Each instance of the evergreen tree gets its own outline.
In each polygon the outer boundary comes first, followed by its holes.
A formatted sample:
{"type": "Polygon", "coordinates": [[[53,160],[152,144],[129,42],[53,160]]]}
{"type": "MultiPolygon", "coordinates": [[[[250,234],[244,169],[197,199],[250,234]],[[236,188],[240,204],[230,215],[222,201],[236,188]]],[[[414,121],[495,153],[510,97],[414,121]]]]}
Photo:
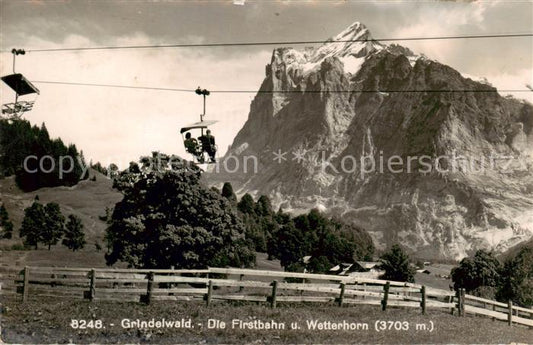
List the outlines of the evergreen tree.
{"type": "Polygon", "coordinates": [[[60,207],[57,203],[48,203],[44,208],[46,216],[45,221],[45,226],[43,229],[41,236],[42,242],[48,246],[49,251],[51,247],[51,245],[56,245],[63,235],[64,231],[65,217],[61,214],[60,207]]]}
{"type": "Polygon", "coordinates": [[[272,216],[273,212],[272,205],[270,200],[268,196],[264,195],[261,195],[258,200],[256,204],[255,209],[256,213],[260,216],[272,216]]]}
{"type": "Polygon", "coordinates": [[[385,273],[379,278],[382,279],[395,281],[414,282],[414,278],[415,270],[411,266],[409,261],[409,257],[403,250],[399,245],[396,244],[391,247],[391,249],[382,255],[380,259],[382,264],[381,263],[381,268],[385,270],[385,273]]]}
{"type": "Polygon", "coordinates": [[[0,238],[11,239],[12,237],[13,228],[13,224],[9,219],[9,215],[4,205],[0,206],[0,238]]]}
{"type": "Polygon", "coordinates": [[[34,246],[36,250],[38,247],[38,243],[41,242],[42,229],[44,229],[46,225],[46,214],[43,205],[35,201],[34,201],[32,205],[24,210],[25,215],[21,226],[20,233],[20,237],[23,238],[23,243],[28,246],[34,246]]]}
{"type": "Polygon", "coordinates": [[[68,216],[68,220],[66,224],[64,237],[61,243],[74,251],[78,250],[83,248],[86,243],[82,220],[78,217],[72,214],[68,216]]]}
{"type": "Polygon", "coordinates": [[[245,214],[254,214],[255,212],[255,203],[252,196],[247,193],[242,196],[242,197],[237,206],[240,211],[245,214]]]}
{"type": "Polygon", "coordinates": [[[237,202],[237,198],[233,190],[231,183],[227,182],[225,182],[223,186],[221,194],[223,194],[221,195],[230,201],[230,202],[235,203],[237,202]]]}

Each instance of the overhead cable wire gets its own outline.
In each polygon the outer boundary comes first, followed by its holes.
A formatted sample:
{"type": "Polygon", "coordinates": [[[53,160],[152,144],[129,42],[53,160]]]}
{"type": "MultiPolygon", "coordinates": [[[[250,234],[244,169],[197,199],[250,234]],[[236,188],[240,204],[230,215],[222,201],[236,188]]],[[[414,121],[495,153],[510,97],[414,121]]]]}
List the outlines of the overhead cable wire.
{"type": "Polygon", "coordinates": [[[259,42],[233,42],[211,43],[194,43],[172,44],[150,45],[109,46],[89,47],[50,48],[34,49],[26,49],[27,52],[50,52],[73,51],[108,50],[136,49],[180,48],[207,47],[251,46],[286,45],[320,44],[329,43],[371,42],[380,41],[386,42],[403,41],[434,40],[476,39],[499,38],[533,37],[533,33],[508,33],[506,34],[467,35],[445,36],[422,37],[382,38],[343,40],[321,40],[299,41],[281,41],[259,42]]]}
{"type": "MultiPolygon", "coordinates": [[[[533,90],[527,89],[498,89],[493,88],[489,89],[441,89],[421,89],[391,90],[387,89],[365,90],[237,90],[239,89],[231,90],[209,90],[213,93],[250,93],[259,94],[264,93],[268,94],[275,93],[322,93],[324,92],[335,93],[417,93],[427,92],[428,93],[452,93],[469,92],[473,93],[496,92],[533,92],[533,90]]],[[[62,85],[79,86],[102,87],[132,89],[149,90],[179,92],[190,92],[194,93],[196,89],[174,88],[170,88],[143,86],[137,86],[110,84],[83,83],[79,82],[48,81],[31,81],[34,83],[62,85]]]]}

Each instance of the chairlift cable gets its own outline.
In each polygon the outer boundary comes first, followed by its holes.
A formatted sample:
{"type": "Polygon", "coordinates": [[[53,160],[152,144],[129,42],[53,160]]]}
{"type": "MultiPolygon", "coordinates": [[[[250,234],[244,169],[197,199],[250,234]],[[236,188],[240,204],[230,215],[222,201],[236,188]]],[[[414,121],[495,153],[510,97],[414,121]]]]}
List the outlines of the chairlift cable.
{"type": "Polygon", "coordinates": [[[27,52],[51,52],[74,51],[109,50],[132,49],[149,49],[172,48],[218,47],[241,46],[297,45],[310,44],[337,43],[366,42],[382,41],[383,42],[406,41],[435,40],[477,39],[498,38],[508,38],[533,37],[533,33],[509,33],[505,34],[468,35],[444,36],[422,37],[377,38],[367,39],[339,40],[334,41],[322,40],[294,41],[249,42],[233,42],[211,43],[172,44],[150,45],[111,46],[89,47],[52,48],[34,49],[26,49],[27,52]]]}
{"type": "MultiPolygon", "coordinates": [[[[238,89],[232,90],[219,89],[221,90],[208,90],[212,93],[251,93],[255,94],[290,93],[322,93],[326,92],[333,93],[374,93],[378,92],[387,93],[420,93],[424,92],[431,93],[448,93],[461,92],[470,93],[511,92],[533,92],[531,89],[488,89],[484,90],[470,89],[450,89],[446,90],[432,89],[422,89],[418,90],[414,89],[400,90],[376,89],[377,90],[330,90],[326,91],[316,90],[239,90],[238,89]]],[[[161,91],[181,92],[196,93],[197,89],[171,88],[140,86],[136,86],[112,84],[83,83],[79,82],[46,81],[31,81],[34,83],[64,85],[78,86],[101,87],[121,88],[130,89],[150,90],[161,91]]]]}

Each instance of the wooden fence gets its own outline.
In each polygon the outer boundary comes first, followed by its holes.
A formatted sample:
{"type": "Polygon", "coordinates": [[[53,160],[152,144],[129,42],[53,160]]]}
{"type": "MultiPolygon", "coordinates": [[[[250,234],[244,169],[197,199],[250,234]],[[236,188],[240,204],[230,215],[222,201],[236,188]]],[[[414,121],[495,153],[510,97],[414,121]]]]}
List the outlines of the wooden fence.
{"type": "Polygon", "coordinates": [[[403,307],[418,308],[424,315],[429,308],[444,309],[463,317],[467,313],[490,317],[494,320],[505,320],[510,326],[514,323],[533,327],[533,310],[477,297],[465,294],[464,288],[456,292],[436,289],[416,284],[363,278],[359,277],[229,268],[212,268],[196,270],[97,269],[75,268],[27,267],[17,273],[12,285],[8,284],[0,291],[4,294],[11,293],[20,294],[24,303],[32,296],[46,296],[95,300],[139,301],[149,304],[153,301],[201,300],[208,305],[218,300],[258,302],[267,303],[274,308],[280,303],[319,302],[340,305],[359,305],[363,304],[380,306],[382,310],[392,307],[403,307]]]}

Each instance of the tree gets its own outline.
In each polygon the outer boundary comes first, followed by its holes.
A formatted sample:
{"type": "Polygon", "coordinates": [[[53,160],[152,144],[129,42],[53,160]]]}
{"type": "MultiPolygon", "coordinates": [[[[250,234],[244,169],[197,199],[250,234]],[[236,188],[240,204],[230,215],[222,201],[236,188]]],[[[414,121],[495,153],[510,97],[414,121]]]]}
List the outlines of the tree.
{"type": "Polygon", "coordinates": [[[12,238],[13,227],[13,223],[9,220],[9,215],[4,205],[3,205],[1,206],[0,207],[0,238],[3,238],[8,239],[12,238]]]}
{"type": "Polygon", "coordinates": [[[272,205],[270,200],[268,196],[264,195],[261,195],[258,200],[256,204],[255,209],[256,213],[261,216],[272,216],[273,212],[272,205]]]}
{"type": "Polygon", "coordinates": [[[118,176],[119,172],[119,168],[116,164],[112,163],[108,166],[107,173],[108,171],[108,177],[113,179],[118,176]]]}
{"type": "Polygon", "coordinates": [[[64,231],[65,217],[62,215],[59,204],[53,202],[46,204],[44,209],[46,217],[45,220],[45,226],[42,231],[40,237],[43,243],[48,246],[49,251],[51,247],[51,245],[56,245],[63,235],[64,231]]]}
{"type": "Polygon", "coordinates": [[[255,203],[253,198],[250,194],[246,193],[242,197],[237,206],[240,211],[245,214],[255,214],[255,203]]]}
{"type": "Polygon", "coordinates": [[[265,196],[260,197],[257,204],[254,201],[252,196],[247,193],[242,197],[237,206],[246,228],[246,238],[250,239],[255,244],[255,250],[259,252],[267,252],[267,244],[270,240],[273,234],[279,228],[279,224],[273,213],[269,198],[265,196]]]}
{"type": "Polygon", "coordinates": [[[390,249],[390,250],[383,254],[380,259],[381,263],[381,268],[385,270],[385,273],[379,278],[382,279],[395,281],[414,282],[414,278],[415,270],[410,266],[409,257],[399,245],[395,243],[390,249]]]}
{"type": "Polygon", "coordinates": [[[270,250],[269,254],[279,259],[282,266],[286,268],[300,262],[304,256],[308,255],[311,249],[311,242],[306,238],[306,234],[296,227],[294,223],[291,222],[280,228],[276,235],[276,239],[273,240],[276,245],[269,248],[270,250]]]}
{"type": "Polygon", "coordinates": [[[124,194],[123,200],[115,205],[110,225],[107,230],[106,237],[110,251],[106,256],[107,263],[111,265],[120,260],[127,263],[131,267],[156,268],[167,268],[171,266],[179,268],[200,268],[210,266],[229,266],[240,267],[253,265],[255,258],[252,244],[245,239],[244,227],[234,206],[225,198],[211,190],[201,183],[201,170],[196,166],[176,156],[169,156],[153,152],[152,157],[143,157],[139,164],[131,164],[129,169],[120,173],[114,180],[114,186],[124,194]]]}
{"type": "Polygon", "coordinates": [[[451,272],[451,277],[456,289],[461,288],[465,288],[469,293],[481,287],[496,287],[499,281],[499,272],[501,268],[501,264],[492,252],[488,252],[483,250],[478,250],[475,254],[473,258],[469,258],[469,257],[462,259],[458,267],[453,268],[451,272]]]}
{"type": "Polygon", "coordinates": [[[64,245],[68,248],[74,251],[78,250],[83,248],[86,243],[82,220],[78,217],[72,214],[68,216],[68,220],[66,224],[64,237],[62,243],[64,245]]]}
{"type": "Polygon", "coordinates": [[[230,201],[230,202],[235,203],[237,202],[237,198],[233,190],[231,183],[227,182],[225,182],[223,186],[221,194],[223,194],[221,195],[230,201]]]}
{"type": "Polygon", "coordinates": [[[533,305],[533,247],[523,247],[514,257],[507,260],[501,272],[501,279],[497,290],[496,297],[499,301],[506,302],[510,299],[515,303],[524,307],[529,308],[533,305]]]}
{"type": "Polygon", "coordinates": [[[20,232],[20,236],[23,240],[24,245],[31,246],[35,246],[36,250],[38,247],[38,243],[41,242],[41,234],[42,230],[46,225],[46,214],[43,205],[35,201],[34,201],[32,205],[24,210],[25,215],[21,227],[20,232]]]}

